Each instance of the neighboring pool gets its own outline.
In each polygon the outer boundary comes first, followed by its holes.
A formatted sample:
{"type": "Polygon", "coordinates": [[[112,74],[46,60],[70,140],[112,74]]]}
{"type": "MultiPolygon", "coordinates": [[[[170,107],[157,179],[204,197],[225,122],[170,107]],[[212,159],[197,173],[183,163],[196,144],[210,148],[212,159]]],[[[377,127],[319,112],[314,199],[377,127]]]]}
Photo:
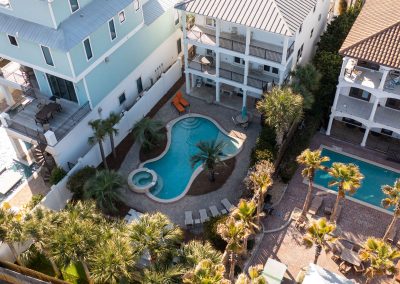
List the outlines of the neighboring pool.
{"type": "Polygon", "coordinates": [[[229,136],[212,120],[198,115],[191,114],[178,119],[170,123],[167,127],[169,135],[170,143],[165,152],[159,157],[144,163],[140,166],[156,171],[158,177],[157,185],[149,191],[149,196],[154,199],[161,202],[173,202],[184,196],[195,176],[200,172],[199,165],[192,168],[190,162],[190,158],[198,151],[196,144],[200,141],[224,141],[226,144],[224,151],[225,159],[235,156],[240,151],[241,142],[229,136]]]}
{"type": "MultiPolygon", "coordinates": [[[[359,166],[360,171],[365,177],[362,182],[362,186],[352,195],[350,197],[361,203],[365,203],[377,207],[377,209],[383,209],[381,202],[385,196],[381,190],[381,186],[386,184],[393,185],[396,179],[400,177],[400,172],[381,166],[376,165],[372,162],[347,154],[342,154],[330,149],[324,147],[322,150],[322,155],[330,157],[330,161],[324,164],[329,167],[334,163],[332,162],[353,163],[359,166]]],[[[316,172],[315,181],[316,187],[337,191],[337,187],[328,187],[328,182],[332,180],[329,174],[320,170],[316,172]]]]}

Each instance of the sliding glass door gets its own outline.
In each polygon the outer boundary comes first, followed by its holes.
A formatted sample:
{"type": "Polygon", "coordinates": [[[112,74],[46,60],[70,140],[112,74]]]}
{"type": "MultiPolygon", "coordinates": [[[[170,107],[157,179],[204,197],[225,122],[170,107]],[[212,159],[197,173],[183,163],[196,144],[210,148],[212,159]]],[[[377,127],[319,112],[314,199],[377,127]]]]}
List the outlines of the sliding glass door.
{"type": "Polygon", "coordinates": [[[58,98],[62,98],[70,101],[77,102],[78,102],[73,84],[72,82],[62,79],[52,75],[47,74],[47,78],[53,95],[54,96],[58,98]]]}

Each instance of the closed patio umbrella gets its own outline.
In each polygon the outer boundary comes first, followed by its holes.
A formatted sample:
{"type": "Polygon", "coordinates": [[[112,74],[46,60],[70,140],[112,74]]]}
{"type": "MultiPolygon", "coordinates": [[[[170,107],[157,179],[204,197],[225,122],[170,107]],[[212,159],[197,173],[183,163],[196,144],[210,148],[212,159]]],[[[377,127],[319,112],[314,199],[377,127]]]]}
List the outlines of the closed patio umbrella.
{"type": "Polygon", "coordinates": [[[247,109],[245,105],[244,107],[243,105],[241,114],[243,119],[245,119],[247,116],[247,109]]]}

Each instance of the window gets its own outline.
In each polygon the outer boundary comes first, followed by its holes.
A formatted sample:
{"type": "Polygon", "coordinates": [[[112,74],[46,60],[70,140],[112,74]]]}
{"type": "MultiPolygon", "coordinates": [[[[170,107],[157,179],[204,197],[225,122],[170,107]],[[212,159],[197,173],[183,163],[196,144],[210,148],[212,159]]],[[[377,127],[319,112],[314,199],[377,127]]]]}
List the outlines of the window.
{"type": "Polygon", "coordinates": [[[70,6],[72,13],[73,13],[79,9],[79,5],[78,0],[69,0],[70,6]]]}
{"type": "Polygon", "coordinates": [[[123,11],[121,11],[118,15],[120,23],[123,23],[125,20],[125,12],[123,11]]]}
{"type": "Polygon", "coordinates": [[[303,47],[304,49],[304,45],[303,43],[301,47],[298,51],[297,56],[297,62],[299,62],[302,57],[303,47]]]}
{"type": "Polygon", "coordinates": [[[322,17],[321,13],[320,15],[319,13],[318,21],[320,21],[322,17]]]}
{"type": "Polygon", "coordinates": [[[245,62],[242,58],[238,57],[234,57],[234,63],[241,64],[245,64],[245,62]]]}
{"type": "Polygon", "coordinates": [[[44,56],[45,61],[48,65],[53,66],[54,66],[53,60],[51,54],[50,50],[49,48],[45,46],[41,46],[42,52],[44,56]]]}
{"type": "Polygon", "coordinates": [[[89,38],[85,40],[84,41],[84,46],[86,54],[87,60],[90,60],[93,56],[90,40],[89,38]]]}
{"type": "Polygon", "coordinates": [[[206,55],[211,56],[213,56],[213,50],[209,49],[206,49],[206,55]]]}
{"type": "Polygon", "coordinates": [[[279,69],[274,67],[272,69],[272,73],[277,74],[279,74],[279,69]]]}
{"type": "Polygon", "coordinates": [[[313,14],[316,10],[316,4],[313,9],[313,14]]]}
{"type": "Polygon", "coordinates": [[[51,90],[52,94],[57,98],[62,98],[70,101],[77,102],[78,102],[73,83],[69,81],[60,78],[52,75],[46,74],[51,90]]]}
{"type": "Polygon", "coordinates": [[[212,18],[207,17],[206,20],[206,25],[212,27],[216,27],[216,20],[212,18]]]}
{"type": "Polygon", "coordinates": [[[302,31],[302,23],[299,28],[299,35],[302,31]]]}
{"type": "Polygon", "coordinates": [[[123,93],[118,97],[119,101],[120,106],[121,105],[126,101],[126,97],[125,92],[123,93]]]}
{"type": "Polygon", "coordinates": [[[175,25],[178,25],[180,21],[180,19],[179,12],[177,11],[175,11],[175,25]]]}
{"type": "Polygon", "coordinates": [[[385,105],[387,107],[395,109],[400,110],[400,100],[392,98],[388,98],[385,105]]]}
{"type": "Polygon", "coordinates": [[[8,37],[10,44],[15,45],[13,46],[18,46],[18,43],[16,37],[11,35],[8,35],[8,37]]]}
{"type": "Polygon", "coordinates": [[[182,51],[182,44],[181,39],[180,37],[177,41],[177,46],[178,56],[182,51]]]}
{"type": "Polygon", "coordinates": [[[139,0],[135,0],[134,3],[134,7],[135,11],[138,11],[140,8],[140,4],[139,0]]]}
{"type": "Polygon", "coordinates": [[[371,96],[372,95],[368,92],[361,89],[355,88],[351,88],[349,94],[350,97],[352,97],[366,101],[369,101],[371,96]]]}
{"type": "Polygon", "coordinates": [[[264,71],[269,72],[271,71],[271,67],[268,65],[264,65],[264,71]]]}
{"type": "Polygon", "coordinates": [[[310,34],[310,38],[312,38],[314,30],[315,29],[312,29],[310,34]]]}
{"type": "Polygon", "coordinates": [[[136,80],[137,88],[139,94],[143,92],[142,78],[140,77],[136,80]]]}
{"type": "Polygon", "coordinates": [[[111,40],[113,40],[117,37],[114,21],[114,19],[111,19],[109,22],[109,28],[111,40]]]}
{"type": "Polygon", "coordinates": [[[386,129],[381,129],[381,133],[389,136],[392,136],[393,133],[394,132],[386,129]]]}

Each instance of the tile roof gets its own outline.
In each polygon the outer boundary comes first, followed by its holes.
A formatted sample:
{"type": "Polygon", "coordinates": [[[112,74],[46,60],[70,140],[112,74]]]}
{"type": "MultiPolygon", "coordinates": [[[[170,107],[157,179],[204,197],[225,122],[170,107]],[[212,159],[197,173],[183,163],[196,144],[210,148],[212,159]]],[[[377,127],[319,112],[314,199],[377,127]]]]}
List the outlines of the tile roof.
{"type": "Polygon", "coordinates": [[[288,36],[293,36],[299,28],[307,16],[312,11],[318,0],[190,0],[188,1],[179,3],[174,7],[188,12],[215,18],[225,21],[271,32],[281,34],[288,36]]]}
{"type": "Polygon", "coordinates": [[[0,33],[4,33],[13,35],[19,38],[66,52],[70,50],[75,46],[105,23],[119,12],[132,3],[132,0],[97,0],[92,2],[75,13],[59,25],[58,29],[56,29],[28,21],[15,17],[0,13],[0,33]]]}
{"type": "Polygon", "coordinates": [[[144,22],[147,26],[151,24],[157,19],[165,13],[165,12],[173,7],[177,1],[175,0],[150,0],[144,4],[143,7],[144,22]]]}
{"type": "Polygon", "coordinates": [[[397,7],[400,7],[400,0],[367,0],[359,15],[349,33],[339,52],[340,54],[380,64],[386,66],[396,68],[400,68],[400,13],[397,7]]]}

